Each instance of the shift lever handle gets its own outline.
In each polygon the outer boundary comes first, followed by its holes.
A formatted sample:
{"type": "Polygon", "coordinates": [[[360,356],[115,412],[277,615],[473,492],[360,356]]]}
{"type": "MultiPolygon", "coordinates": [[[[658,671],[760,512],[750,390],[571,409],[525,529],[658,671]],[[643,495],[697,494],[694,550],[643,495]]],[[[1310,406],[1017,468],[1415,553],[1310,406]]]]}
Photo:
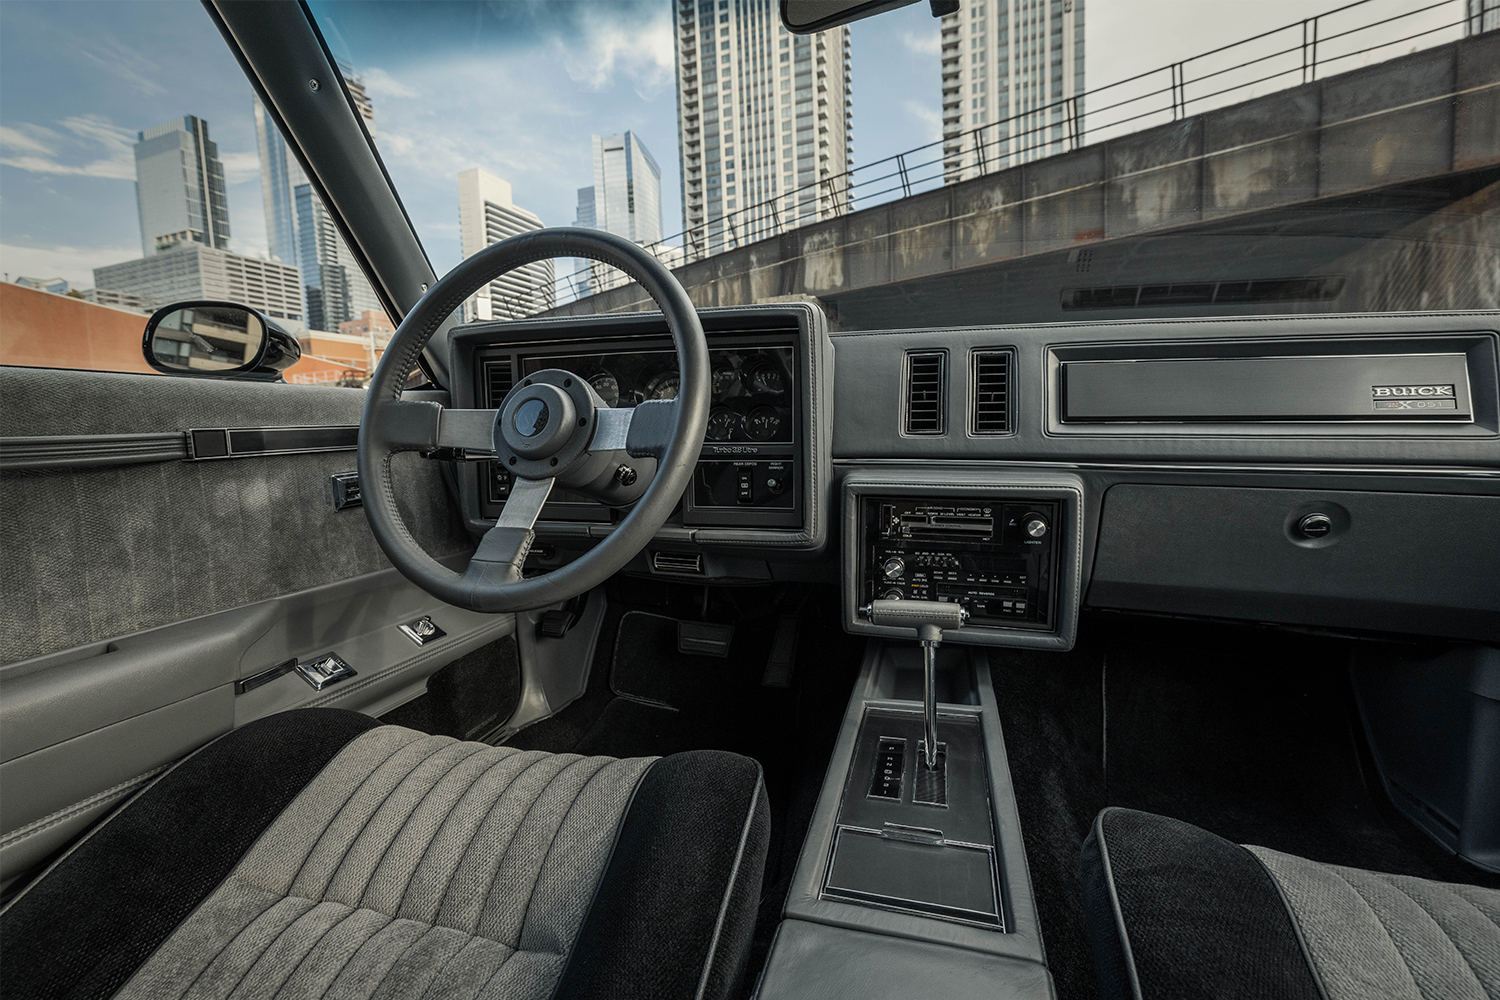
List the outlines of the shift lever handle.
{"type": "Polygon", "coordinates": [[[937,764],[935,657],[944,629],[960,629],[969,617],[967,610],[955,602],[879,599],[860,609],[860,613],[875,625],[914,629],[923,650],[924,674],[924,743],[923,762],[928,769],[935,769],[937,764]]]}

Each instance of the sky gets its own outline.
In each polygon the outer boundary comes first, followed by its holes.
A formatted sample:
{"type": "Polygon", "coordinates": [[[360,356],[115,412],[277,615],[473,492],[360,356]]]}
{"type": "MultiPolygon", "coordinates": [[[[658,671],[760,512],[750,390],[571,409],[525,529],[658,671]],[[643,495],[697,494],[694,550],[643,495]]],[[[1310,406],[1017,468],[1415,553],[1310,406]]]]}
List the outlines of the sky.
{"type": "MultiPolygon", "coordinates": [[[[362,75],[375,108],[377,146],[438,275],[459,262],[457,173],[478,166],[511,182],[515,201],[553,226],[573,223],[578,188],[593,182],[589,135],[635,130],[661,166],[664,233],[682,229],[670,0],[505,0],[415,3],[314,0],[311,5],[332,50],[362,75]]],[[[0,269],[8,278],[62,276],[80,288],[92,287],[92,268],[140,256],[132,146],[138,131],[190,113],[207,121],[227,174],[232,251],[261,256],[267,249],[249,85],[201,6],[191,0],[140,0],[44,2],[0,1],[0,269]]],[[[1091,89],[1342,5],[1336,0],[1086,0],[1086,89],[1091,89]]],[[[851,25],[854,164],[868,163],[941,137],[938,23],[921,3],[851,25]]],[[[1383,14],[1424,6],[1431,0],[1371,0],[1383,14]]],[[[1461,16],[1461,0],[1451,0],[1451,19],[1461,16]]],[[[1452,32],[1431,35],[1424,44],[1457,36],[1452,32]]]]}

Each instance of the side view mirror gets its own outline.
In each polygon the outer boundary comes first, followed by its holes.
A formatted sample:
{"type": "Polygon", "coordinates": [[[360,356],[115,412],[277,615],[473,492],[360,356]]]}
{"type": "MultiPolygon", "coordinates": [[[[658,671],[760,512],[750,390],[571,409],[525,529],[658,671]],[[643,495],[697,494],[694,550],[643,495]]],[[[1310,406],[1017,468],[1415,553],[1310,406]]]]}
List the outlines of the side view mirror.
{"type": "MultiPolygon", "coordinates": [[[[795,34],[808,34],[868,17],[915,3],[920,0],[780,0],[780,17],[787,30],[795,34]]],[[[933,16],[940,17],[957,12],[960,0],[929,0],[933,16]]]]}
{"type": "Polygon", "coordinates": [[[302,355],[297,340],[271,320],[249,307],[220,302],[188,302],[169,305],[155,312],[148,320],[143,339],[143,352],[148,363],[158,371],[173,374],[275,380],[302,355]]]}

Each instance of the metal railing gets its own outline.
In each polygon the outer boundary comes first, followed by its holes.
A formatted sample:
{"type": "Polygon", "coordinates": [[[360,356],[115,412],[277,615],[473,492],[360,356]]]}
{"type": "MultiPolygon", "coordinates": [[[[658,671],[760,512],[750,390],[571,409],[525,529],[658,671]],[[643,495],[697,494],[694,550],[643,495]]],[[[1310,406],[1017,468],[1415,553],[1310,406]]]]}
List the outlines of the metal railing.
{"type": "MultiPolygon", "coordinates": [[[[646,247],[671,268],[766,239],[810,223],[782,217],[787,206],[821,202],[827,207],[819,220],[878,205],[1199,114],[1213,109],[1312,82],[1331,71],[1338,72],[1457,37],[1493,30],[1500,21],[1500,0],[1436,0],[1390,14],[1391,0],[1357,0],[1347,5],[1114,82],[936,140],[724,214],[646,247]]],[[[631,282],[627,276],[611,268],[595,268],[586,284],[564,275],[557,305],[631,282]]]]}

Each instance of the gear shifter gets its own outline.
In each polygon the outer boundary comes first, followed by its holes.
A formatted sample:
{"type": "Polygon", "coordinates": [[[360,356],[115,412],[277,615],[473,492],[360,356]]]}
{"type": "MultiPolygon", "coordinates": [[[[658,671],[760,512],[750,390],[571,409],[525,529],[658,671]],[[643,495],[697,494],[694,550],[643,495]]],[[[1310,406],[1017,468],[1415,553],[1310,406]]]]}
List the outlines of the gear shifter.
{"type": "Polygon", "coordinates": [[[936,692],[935,671],[936,651],[942,640],[944,629],[960,629],[970,616],[960,604],[928,601],[878,599],[859,609],[859,613],[874,625],[914,629],[923,650],[924,676],[924,731],[925,741],[922,763],[930,770],[936,769],[938,762],[936,722],[936,692]]]}

